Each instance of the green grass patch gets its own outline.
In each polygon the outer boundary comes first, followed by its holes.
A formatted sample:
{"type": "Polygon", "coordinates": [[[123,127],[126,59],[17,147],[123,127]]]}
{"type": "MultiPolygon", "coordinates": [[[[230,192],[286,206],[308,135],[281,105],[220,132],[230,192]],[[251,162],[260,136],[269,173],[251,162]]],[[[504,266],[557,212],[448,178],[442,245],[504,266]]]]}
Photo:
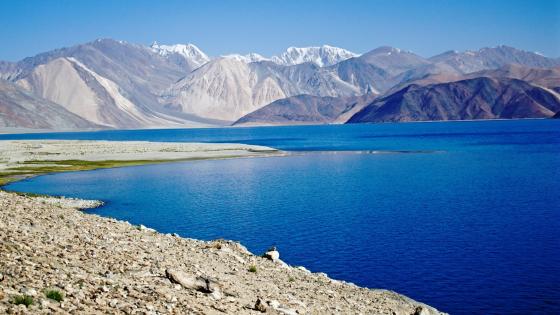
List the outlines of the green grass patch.
{"type": "Polygon", "coordinates": [[[34,161],[26,161],[17,166],[12,167],[4,171],[0,172],[0,186],[25,178],[50,173],[91,170],[106,168],[122,167],[131,166],[136,166],[148,164],[155,164],[176,161],[174,160],[133,160],[123,161],[113,160],[95,161],[73,160],[38,160],[34,161]]]}
{"type": "Polygon", "coordinates": [[[17,166],[12,167],[4,171],[0,172],[0,187],[15,181],[30,177],[49,173],[53,173],[73,171],[81,171],[110,168],[145,165],[148,164],[156,164],[173,162],[202,160],[215,159],[224,159],[240,157],[240,155],[228,155],[213,158],[209,157],[197,157],[181,159],[165,160],[107,160],[97,161],[75,160],[40,160],[26,161],[21,163],[17,166]]]}
{"type": "Polygon", "coordinates": [[[60,302],[64,299],[64,295],[61,291],[54,289],[50,289],[46,291],[45,292],[45,296],[50,299],[60,302]]]}
{"type": "Polygon", "coordinates": [[[11,303],[15,305],[24,305],[27,307],[33,304],[34,302],[34,301],[33,297],[26,295],[17,295],[12,298],[10,302],[11,303]]]}
{"type": "Polygon", "coordinates": [[[257,267],[254,265],[253,265],[249,267],[248,270],[249,272],[256,273],[257,271],[257,267]]]}

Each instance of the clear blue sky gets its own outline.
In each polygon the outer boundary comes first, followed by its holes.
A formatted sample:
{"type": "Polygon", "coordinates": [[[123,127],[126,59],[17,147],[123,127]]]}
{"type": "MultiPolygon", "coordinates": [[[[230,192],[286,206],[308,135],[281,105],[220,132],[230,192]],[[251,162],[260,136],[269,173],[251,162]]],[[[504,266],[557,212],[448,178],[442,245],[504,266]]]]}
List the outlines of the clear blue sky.
{"type": "Polygon", "coordinates": [[[343,47],[359,53],[384,45],[410,50],[424,56],[430,56],[450,49],[463,50],[504,44],[527,50],[540,52],[553,57],[560,57],[560,0],[424,0],[394,1],[326,0],[290,1],[286,0],[250,1],[225,1],[123,0],[119,1],[63,0],[0,0],[0,59],[13,61],[45,51],[102,38],[114,38],[147,45],[155,40],[161,43],[193,43],[212,56],[236,52],[242,53],[257,52],[267,56],[278,53],[290,46],[303,46],[327,44],[343,47]]]}

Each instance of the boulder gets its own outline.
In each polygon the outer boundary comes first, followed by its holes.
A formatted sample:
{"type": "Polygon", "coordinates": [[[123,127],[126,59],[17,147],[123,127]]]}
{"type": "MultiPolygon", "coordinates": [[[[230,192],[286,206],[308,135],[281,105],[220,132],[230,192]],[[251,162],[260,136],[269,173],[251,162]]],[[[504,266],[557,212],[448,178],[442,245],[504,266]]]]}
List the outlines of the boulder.
{"type": "Polygon", "coordinates": [[[216,299],[222,298],[219,292],[219,286],[217,282],[207,277],[202,277],[200,276],[196,277],[188,274],[180,270],[172,269],[167,269],[165,272],[168,279],[173,282],[179,284],[186,289],[190,289],[205,293],[210,293],[216,299]]]}

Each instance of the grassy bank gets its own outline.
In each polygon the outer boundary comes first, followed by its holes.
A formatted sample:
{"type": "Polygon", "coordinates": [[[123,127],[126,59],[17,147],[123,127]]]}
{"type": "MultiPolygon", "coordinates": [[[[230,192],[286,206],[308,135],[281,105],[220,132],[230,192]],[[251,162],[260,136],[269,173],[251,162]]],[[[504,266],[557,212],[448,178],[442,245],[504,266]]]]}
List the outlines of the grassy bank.
{"type": "MultiPolygon", "coordinates": [[[[97,161],[75,160],[37,160],[21,162],[18,166],[8,168],[0,172],[0,186],[16,181],[31,177],[50,173],[54,173],[74,171],[82,171],[100,169],[155,164],[186,161],[205,160],[211,158],[187,158],[183,159],[163,160],[107,160],[97,161]]],[[[238,156],[221,156],[219,159],[233,158],[238,156]]]]}

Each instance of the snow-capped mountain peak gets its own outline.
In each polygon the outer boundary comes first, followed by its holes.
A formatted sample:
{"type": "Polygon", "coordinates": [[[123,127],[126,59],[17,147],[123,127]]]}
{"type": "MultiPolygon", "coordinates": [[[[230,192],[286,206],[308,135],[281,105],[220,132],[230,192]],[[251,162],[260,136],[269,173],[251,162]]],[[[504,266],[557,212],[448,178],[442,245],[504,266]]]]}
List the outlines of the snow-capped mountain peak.
{"type": "Polygon", "coordinates": [[[250,53],[245,55],[237,54],[231,54],[222,56],[220,57],[226,58],[233,59],[246,63],[256,62],[263,61],[269,61],[270,59],[256,53],[250,53]]]}
{"type": "Polygon", "coordinates": [[[150,47],[153,51],[164,57],[173,54],[178,54],[186,59],[194,65],[198,67],[208,62],[210,58],[196,46],[193,44],[188,43],[186,44],[161,45],[154,41],[150,47]]]}
{"type": "Polygon", "coordinates": [[[321,46],[309,47],[298,48],[300,47],[289,47],[285,52],[278,56],[274,56],[271,60],[276,63],[284,65],[294,65],[309,62],[315,63],[319,66],[329,66],[350,58],[360,56],[357,54],[341,48],[325,45],[321,46]]]}

